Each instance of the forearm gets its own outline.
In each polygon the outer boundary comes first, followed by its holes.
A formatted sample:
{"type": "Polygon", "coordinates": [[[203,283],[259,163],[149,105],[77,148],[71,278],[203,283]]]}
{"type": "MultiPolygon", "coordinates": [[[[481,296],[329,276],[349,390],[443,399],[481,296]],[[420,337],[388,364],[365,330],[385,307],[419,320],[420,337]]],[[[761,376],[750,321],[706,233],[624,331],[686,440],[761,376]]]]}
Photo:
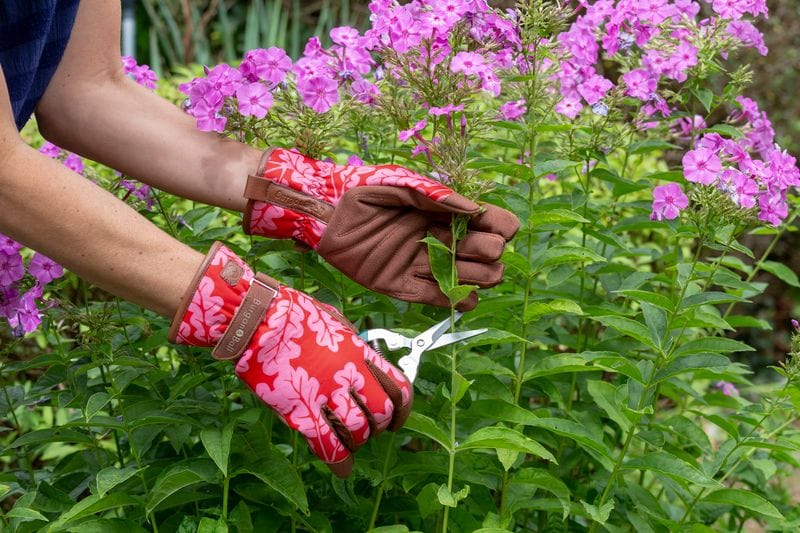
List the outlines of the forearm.
{"type": "Polygon", "coordinates": [[[171,318],[202,260],[202,255],[168,236],[117,198],[63,166],[20,143],[17,147],[4,151],[0,168],[0,232],[47,255],[86,280],[110,292],[171,318]]]}
{"type": "Polygon", "coordinates": [[[72,79],[69,87],[48,87],[51,98],[44,99],[37,112],[41,129],[48,139],[62,147],[109,166],[162,190],[200,202],[238,211],[244,210],[246,202],[243,197],[246,175],[255,171],[262,151],[212,133],[201,132],[196,129],[193,119],[171,104],[122,75],[104,78],[100,83],[83,83],[72,79]]]}
{"type": "Polygon", "coordinates": [[[58,68],[35,111],[40,129],[48,139],[65,148],[107,165],[162,190],[204,203],[241,211],[246,203],[242,197],[247,174],[256,171],[261,151],[214,134],[197,131],[192,119],[174,106],[124,76],[119,49],[120,35],[120,3],[103,0],[82,0],[80,5],[71,38],[58,68]]]}

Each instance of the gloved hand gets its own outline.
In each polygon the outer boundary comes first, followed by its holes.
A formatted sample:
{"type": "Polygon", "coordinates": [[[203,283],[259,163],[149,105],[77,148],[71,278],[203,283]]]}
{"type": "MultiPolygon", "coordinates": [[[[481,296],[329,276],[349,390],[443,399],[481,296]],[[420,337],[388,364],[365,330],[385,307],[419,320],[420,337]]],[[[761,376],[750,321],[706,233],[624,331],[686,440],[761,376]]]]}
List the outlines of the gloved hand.
{"type": "MultiPolygon", "coordinates": [[[[431,272],[426,244],[418,242],[430,233],[449,245],[452,240],[450,225],[453,214],[470,216],[467,235],[457,244],[456,267],[460,283],[487,288],[500,283],[504,266],[499,262],[505,243],[513,237],[520,224],[512,213],[492,205],[481,206],[439,183],[396,165],[364,166],[343,166],[311,159],[295,151],[274,148],[265,152],[256,175],[249,176],[245,193],[248,203],[243,222],[245,233],[276,238],[291,238],[314,249],[332,265],[357,282],[373,290],[403,300],[447,307],[450,301],[440,290],[431,272]]],[[[478,303],[474,292],[457,306],[462,311],[470,310],[478,303]]]]}
{"type": "Polygon", "coordinates": [[[288,426],[299,431],[306,439],[314,453],[326,463],[337,476],[346,477],[351,472],[353,464],[352,453],[368,439],[386,429],[397,430],[403,425],[410,412],[413,388],[402,372],[386,361],[361,340],[346,320],[333,308],[261,274],[256,274],[239,258],[220,243],[215,243],[187,292],[172,323],[169,341],[196,346],[214,346],[214,358],[236,361],[235,372],[288,426]]]}

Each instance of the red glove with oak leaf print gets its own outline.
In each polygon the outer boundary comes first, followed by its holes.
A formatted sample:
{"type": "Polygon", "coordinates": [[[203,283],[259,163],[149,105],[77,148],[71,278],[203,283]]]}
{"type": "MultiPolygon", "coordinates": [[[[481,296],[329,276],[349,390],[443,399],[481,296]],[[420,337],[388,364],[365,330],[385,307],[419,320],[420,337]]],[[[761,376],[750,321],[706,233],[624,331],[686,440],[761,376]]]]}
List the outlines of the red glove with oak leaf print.
{"type": "Polygon", "coordinates": [[[213,357],[236,361],[235,372],[288,426],[300,432],[306,439],[314,453],[326,463],[337,476],[346,477],[352,471],[352,453],[370,437],[386,429],[395,430],[402,426],[410,412],[413,390],[403,373],[385,360],[360,339],[346,320],[333,308],[261,274],[256,274],[238,257],[220,243],[215,243],[185,296],[172,324],[170,341],[188,345],[214,347],[213,357]]]}
{"type": "MultiPolygon", "coordinates": [[[[519,228],[519,222],[511,212],[489,204],[481,206],[436,181],[396,165],[362,166],[340,165],[312,159],[292,150],[274,148],[265,152],[255,176],[249,176],[245,193],[248,203],[243,222],[244,230],[250,234],[278,238],[291,238],[314,249],[331,264],[355,281],[371,289],[403,300],[449,307],[449,299],[442,293],[431,272],[426,243],[419,242],[429,233],[448,244],[452,241],[450,226],[454,214],[469,217],[467,233],[457,244],[456,268],[460,283],[486,288],[496,285],[502,280],[503,267],[499,260],[506,242],[511,239],[519,228]]],[[[462,312],[471,309],[478,303],[474,292],[457,306],[462,312]]]]}

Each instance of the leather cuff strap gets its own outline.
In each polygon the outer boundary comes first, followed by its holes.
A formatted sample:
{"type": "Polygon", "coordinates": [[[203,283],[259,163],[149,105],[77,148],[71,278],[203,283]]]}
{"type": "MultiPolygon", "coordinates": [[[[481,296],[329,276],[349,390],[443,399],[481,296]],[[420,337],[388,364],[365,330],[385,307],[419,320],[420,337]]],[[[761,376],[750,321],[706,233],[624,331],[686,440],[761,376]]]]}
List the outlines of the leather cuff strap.
{"type": "Polygon", "coordinates": [[[272,300],[278,294],[278,282],[259,272],[252,280],[251,285],[242,302],[231,320],[225,333],[212,352],[213,357],[220,360],[234,360],[240,358],[247,347],[256,329],[262,322],[272,300]]]}
{"type": "Polygon", "coordinates": [[[327,223],[333,215],[334,207],[327,203],[316,199],[306,194],[276,183],[269,179],[252,175],[248,175],[244,193],[244,197],[252,201],[260,201],[270,204],[279,206],[309,215],[323,222],[327,223]]]}

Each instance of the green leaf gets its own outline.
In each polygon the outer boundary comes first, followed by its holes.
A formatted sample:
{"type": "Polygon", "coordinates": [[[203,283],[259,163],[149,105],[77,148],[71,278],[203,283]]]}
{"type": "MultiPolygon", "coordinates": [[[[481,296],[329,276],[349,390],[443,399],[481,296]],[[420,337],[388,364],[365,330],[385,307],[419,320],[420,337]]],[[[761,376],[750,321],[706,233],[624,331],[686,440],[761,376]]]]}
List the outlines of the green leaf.
{"type": "Polygon", "coordinates": [[[692,91],[703,106],[705,108],[706,112],[710,112],[713,104],[714,94],[711,90],[704,88],[697,88],[692,91]]]}
{"type": "Polygon", "coordinates": [[[574,211],[563,209],[553,209],[551,210],[539,210],[534,212],[529,219],[529,223],[532,227],[536,227],[553,224],[576,223],[589,223],[590,221],[574,211]]]}
{"type": "Polygon", "coordinates": [[[723,488],[710,493],[704,497],[700,502],[705,503],[729,505],[739,508],[743,508],[770,518],[774,518],[780,520],[785,520],[785,518],[777,508],[771,503],[761,496],[752,492],[739,489],[723,488]]]}
{"type": "Polygon", "coordinates": [[[382,526],[368,530],[367,533],[407,533],[410,531],[407,526],[403,525],[390,525],[386,526],[382,526]]]}
{"type": "Polygon", "coordinates": [[[658,372],[656,376],[656,383],[674,376],[687,372],[699,370],[727,368],[731,363],[727,356],[710,353],[707,354],[699,353],[676,358],[670,362],[667,366],[658,372]]]}
{"type": "Polygon", "coordinates": [[[145,509],[148,514],[156,509],[163,501],[175,493],[192,485],[204,482],[209,483],[213,481],[216,468],[213,462],[208,460],[192,460],[188,462],[176,465],[159,475],[150,494],[150,497],[145,509]]]}
{"type": "Polygon", "coordinates": [[[541,268],[568,263],[583,263],[606,262],[606,258],[597,254],[588,248],[577,246],[553,246],[545,251],[539,258],[541,268]]]}
{"type": "Polygon", "coordinates": [[[437,442],[446,450],[450,450],[449,437],[441,427],[432,419],[415,411],[412,411],[404,426],[404,428],[423,435],[437,442]]]}
{"type": "Polygon", "coordinates": [[[800,280],[795,272],[782,263],[771,261],[766,261],[761,264],[762,269],[772,274],[784,282],[794,287],[800,287],[800,280]]]}
{"type": "Polygon", "coordinates": [[[603,316],[593,317],[593,319],[626,335],[635,339],[644,344],[652,347],[658,349],[658,346],[652,341],[650,331],[646,326],[635,320],[625,317],[608,315],[610,316],[603,316]]]}
{"type": "Polygon", "coordinates": [[[669,477],[683,483],[691,483],[707,487],[718,487],[719,483],[710,478],[695,465],[692,465],[665,451],[653,451],[644,456],[631,459],[624,463],[623,467],[627,469],[637,469],[653,471],[669,477]]]}
{"type": "Polygon", "coordinates": [[[85,416],[87,421],[89,421],[106,406],[110,398],[106,392],[98,392],[91,395],[88,400],[85,409],[85,416]]]}
{"type": "Polygon", "coordinates": [[[446,293],[450,301],[454,306],[462,301],[471,295],[475,291],[479,288],[477,285],[458,285],[453,287],[446,293]]]}
{"type": "Polygon", "coordinates": [[[668,311],[673,311],[675,306],[673,302],[666,296],[648,291],[635,289],[631,289],[627,290],[618,290],[613,292],[639,302],[646,302],[654,305],[668,311]]]}
{"type": "Polygon", "coordinates": [[[448,392],[444,395],[454,403],[454,404],[461,400],[461,399],[467,391],[474,380],[469,380],[465,379],[462,375],[456,372],[452,376],[455,383],[455,391],[452,393],[448,392]]]}
{"type": "Polygon", "coordinates": [[[471,449],[506,449],[534,455],[556,463],[555,457],[545,448],[537,442],[518,431],[510,428],[498,426],[480,428],[470,435],[462,442],[457,446],[457,451],[461,451],[471,449]]]}
{"type": "Polygon", "coordinates": [[[487,419],[516,424],[526,424],[539,418],[530,411],[519,406],[500,399],[488,399],[486,400],[477,400],[473,401],[469,408],[465,413],[468,415],[477,419],[487,419]]]}
{"type": "Polygon", "coordinates": [[[712,133],[717,133],[726,137],[734,139],[738,139],[743,137],[743,134],[736,127],[726,124],[718,124],[708,128],[704,129],[701,133],[705,134],[712,133]]]}
{"type": "Polygon", "coordinates": [[[201,520],[196,533],[228,533],[229,530],[227,524],[224,519],[221,518],[217,520],[207,517],[203,517],[201,520]]]}
{"type": "Polygon", "coordinates": [[[276,447],[269,450],[268,458],[253,465],[238,469],[235,475],[242,473],[247,473],[255,476],[284,497],[304,514],[309,515],[308,502],[304,485],[296,469],[276,447]]]}
{"type": "Polygon", "coordinates": [[[600,508],[581,499],[581,503],[593,521],[604,524],[608,519],[615,506],[614,500],[612,499],[603,504],[600,508]]]}
{"type": "Polygon", "coordinates": [[[603,371],[602,367],[592,365],[582,354],[564,353],[538,359],[533,365],[524,372],[523,377],[523,381],[527,381],[533,379],[549,375],[553,375],[577,372],[582,372],[603,371]]]}
{"type": "Polygon", "coordinates": [[[211,458],[222,472],[223,476],[227,476],[228,468],[228,461],[230,450],[231,439],[233,434],[233,423],[229,422],[222,428],[210,427],[202,429],[200,433],[201,440],[206,450],[211,458]]]}
{"type": "Polygon", "coordinates": [[[597,453],[604,467],[611,469],[611,457],[609,449],[602,441],[602,435],[595,436],[583,425],[570,420],[555,418],[539,418],[528,424],[528,425],[546,430],[571,439],[588,451],[593,451],[597,453]]]}
{"type": "Polygon", "coordinates": [[[722,292],[705,292],[688,296],[681,302],[680,308],[684,309],[702,305],[711,305],[728,303],[749,302],[746,298],[741,297],[722,292]]]}
{"type": "Polygon", "coordinates": [[[560,314],[584,315],[583,311],[577,303],[571,300],[553,300],[549,302],[541,301],[531,301],[525,310],[523,321],[527,323],[538,319],[546,315],[555,313],[560,314]]]}
{"type": "Polygon", "coordinates": [[[665,310],[652,304],[646,302],[641,304],[644,319],[650,334],[653,344],[661,348],[663,339],[665,335],[668,323],[667,314],[665,310]]]}
{"type": "Polygon", "coordinates": [[[588,391],[597,405],[606,412],[610,419],[617,423],[623,431],[627,432],[631,426],[631,422],[622,412],[619,408],[619,404],[616,399],[617,388],[612,384],[604,381],[596,380],[588,380],[587,385],[588,391]]]}
{"type": "Polygon", "coordinates": [[[519,458],[520,452],[515,451],[506,449],[496,449],[496,454],[498,459],[503,466],[506,472],[510,471],[517,459],[519,458]]]}
{"type": "Polygon", "coordinates": [[[125,493],[119,492],[100,496],[99,494],[91,495],[75,504],[70,510],[60,516],[58,520],[52,526],[50,531],[57,531],[71,522],[99,513],[112,509],[131,505],[140,506],[142,501],[125,493]]]}
{"type": "Polygon", "coordinates": [[[466,498],[470,492],[470,486],[467,485],[456,493],[452,493],[448,488],[446,484],[442,484],[437,491],[437,496],[440,503],[444,506],[453,507],[453,508],[457,506],[458,502],[466,498]]]}
{"type": "Polygon", "coordinates": [[[512,475],[508,483],[512,484],[529,485],[549,492],[555,496],[561,504],[563,512],[562,519],[566,519],[569,514],[570,508],[570,491],[566,484],[552,474],[542,469],[534,468],[523,468],[512,475]]]}
{"type": "Polygon", "coordinates": [[[753,351],[755,349],[744,343],[723,337],[706,337],[692,340],[675,350],[674,355],[677,357],[691,354],[706,353],[723,353],[749,351],[753,351]]]}
{"type": "Polygon", "coordinates": [[[442,292],[447,295],[453,305],[457,304],[466,298],[479,287],[472,285],[458,285],[453,283],[453,265],[451,251],[444,243],[432,236],[428,236],[420,241],[427,244],[429,259],[431,270],[442,292]]]}
{"type": "Polygon", "coordinates": [[[116,467],[113,466],[102,469],[97,473],[96,478],[97,493],[101,496],[103,496],[113,488],[118,485],[124,482],[134,475],[139,471],[135,466],[130,466],[123,469],[119,469],[116,467]]]}
{"type": "Polygon", "coordinates": [[[15,507],[9,511],[4,516],[10,518],[20,519],[24,521],[35,520],[39,520],[47,522],[49,521],[46,517],[39,512],[33,509],[22,507],[15,507]]]}
{"type": "Polygon", "coordinates": [[[90,437],[83,433],[73,430],[57,427],[38,430],[23,435],[15,440],[8,448],[16,448],[27,445],[55,442],[66,442],[90,444],[94,442],[90,437]]]}
{"type": "Polygon", "coordinates": [[[582,163],[578,162],[565,160],[559,160],[540,161],[536,161],[534,165],[534,176],[538,178],[548,174],[557,174],[562,171],[580,164],[582,163]]]}

